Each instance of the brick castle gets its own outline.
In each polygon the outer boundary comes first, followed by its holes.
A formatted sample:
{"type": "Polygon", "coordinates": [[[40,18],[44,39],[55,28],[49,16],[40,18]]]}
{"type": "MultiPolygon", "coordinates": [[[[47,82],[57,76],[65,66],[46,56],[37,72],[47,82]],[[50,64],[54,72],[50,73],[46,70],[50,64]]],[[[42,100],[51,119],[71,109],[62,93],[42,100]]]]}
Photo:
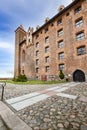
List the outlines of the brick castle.
{"type": "Polygon", "coordinates": [[[41,27],[37,26],[36,28],[36,32],[32,27],[29,27],[28,31],[26,32],[21,25],[16,29],[15,34],[15,74],[13,75],[17,76],[20,74],[24,74],[30,79],[36,79],[47,78],[48,80],[57,79],[60,69],[64,71],[65,76],[75,81],[86,81],[87,79],[87,0],[73,0],[71,4],[66,7],[63,6],[65,5],[61,5],[58,10],[58,13],[52,18],[51,19],[47,18],[46,17],[45,22],[41,27]]]}

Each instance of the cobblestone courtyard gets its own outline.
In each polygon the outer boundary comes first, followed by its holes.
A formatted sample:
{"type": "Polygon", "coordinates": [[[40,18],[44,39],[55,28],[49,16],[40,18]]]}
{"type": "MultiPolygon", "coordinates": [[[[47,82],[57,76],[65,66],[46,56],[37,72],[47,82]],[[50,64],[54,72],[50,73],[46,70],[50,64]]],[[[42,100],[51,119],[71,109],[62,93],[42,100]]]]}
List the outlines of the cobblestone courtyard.
{"type": "MultiPolygon", "coordinates": [[[[55,95],[54,95],[50,97],[45,100],[39,102],[19,111],[15,112],[18,116],[34,130],[87,130],[87,83],[77,83],[75,87],[71,87],[63,92],[65,94],[73,95],[77,96],[77,98],[73,100],[73,99],[68,98],[55,95]]],[[[57,86],[62,86],[62,84],[48,85],[15,85],[7,84],[5,91],[5,99],[7,99],[19,96],[33,92],[40,91],[45,90],[43,89],[53,88],[57,86]]],[[[71,83],[68,85],[69,86],[71,83]]]]}

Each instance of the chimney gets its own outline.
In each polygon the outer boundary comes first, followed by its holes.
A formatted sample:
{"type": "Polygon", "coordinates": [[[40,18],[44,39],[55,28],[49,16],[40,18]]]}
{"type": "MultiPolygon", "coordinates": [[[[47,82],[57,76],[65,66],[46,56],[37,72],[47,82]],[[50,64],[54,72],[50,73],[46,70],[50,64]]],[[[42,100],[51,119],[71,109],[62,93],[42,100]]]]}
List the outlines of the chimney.
{"type": "Polygon", "coordinates": [[[37,31],[40,27],[38,24],[36,27],[36,29],[37,31]]]}
{"type": "Polygon", "coordinates": [[[22,25],[18,26],[22,29],[24,29],[22,25]]]}
{"type": "Polygon", "coordinates": [[[46,17],[45,22],[46,23],[50,20],[48,19],[50,18],[46,17]]]}
{"type": "Polygon", "coordinates": [[[60,5],[60,7],[58,9],[58,13],[64,9],[65,8],[64,5],[60,5]]]}

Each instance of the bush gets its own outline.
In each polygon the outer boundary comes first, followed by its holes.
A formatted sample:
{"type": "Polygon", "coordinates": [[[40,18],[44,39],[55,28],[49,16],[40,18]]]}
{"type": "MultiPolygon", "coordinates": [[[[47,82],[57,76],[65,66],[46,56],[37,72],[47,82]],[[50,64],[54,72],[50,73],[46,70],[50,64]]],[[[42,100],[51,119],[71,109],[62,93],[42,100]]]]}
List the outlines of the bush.
{"type": "Polygon", "coordinates": [[[22,75],[20,74],[16,79],[15,76],[12,80],[16,82],[26,82],[27,80],[27,79],[26,75],[22,75]]]}
{"type": "Polygon", "coordinates": [[[16,82],[17,80],[17,78],[15,76],[12,80],[12,81],[16,82]]]}
{"type": "Polygon", "coordinates": [[[59,75],[60,79],[64,79],[64,75],[61,69],[59,75]]]}

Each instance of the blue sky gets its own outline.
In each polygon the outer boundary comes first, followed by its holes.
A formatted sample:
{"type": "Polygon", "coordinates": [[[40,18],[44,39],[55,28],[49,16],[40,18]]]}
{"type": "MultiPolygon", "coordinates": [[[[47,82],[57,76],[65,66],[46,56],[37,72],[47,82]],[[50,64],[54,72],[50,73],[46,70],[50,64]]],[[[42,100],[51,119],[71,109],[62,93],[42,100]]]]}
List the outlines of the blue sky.
{"type": "Polygon", "coordinates": [[[46,17],[52,18],[55,14],[56,15],[58,7],[63,4],[64,5],[66,6],[72,2],[72,0],[0,0],[0,77],[13,77],[14,73],[14,62],[15,38],[15,34],[14,32],[19,25],[22,24],[25,30],[27,31],[28,27],[30,26],[35,28],[38,25],[42,26],[46,17]]]}

